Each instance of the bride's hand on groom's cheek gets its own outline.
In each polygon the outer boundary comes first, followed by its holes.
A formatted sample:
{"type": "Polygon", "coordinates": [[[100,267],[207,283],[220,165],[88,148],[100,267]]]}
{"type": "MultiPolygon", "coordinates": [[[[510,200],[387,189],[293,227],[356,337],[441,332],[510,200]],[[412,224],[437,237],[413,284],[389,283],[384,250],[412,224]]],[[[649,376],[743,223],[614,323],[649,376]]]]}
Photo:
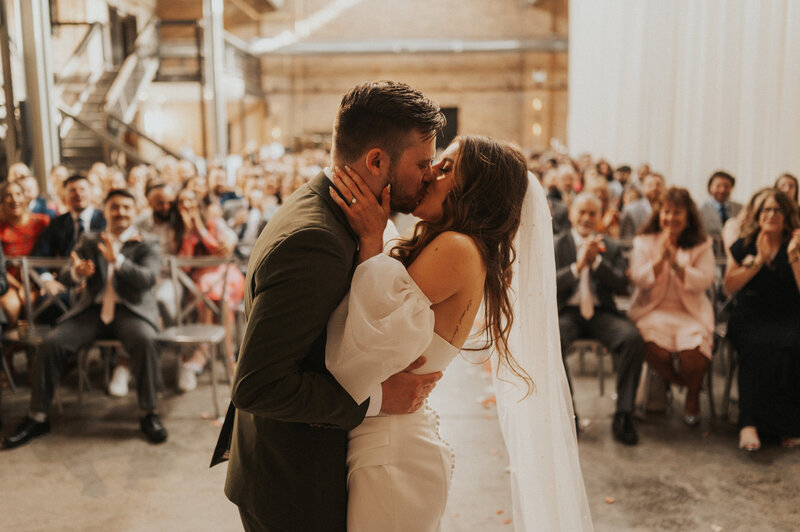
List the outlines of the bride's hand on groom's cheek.
{"type": "Polygon", "coordinates": [[[403,371],[391,376],[382,383],[382,397],[381,412],[387,414],[406,414],[415,412],[423,405],[425,400],[433,389],[438,381],[442,376],[441,372],[418,375],[409,372],[420,367],[425,363],[425,357],[420,357],[403,371]]]}
{"type": "Polygon", "coordinates": [[[331,189],[331,196],[346,216],[352,228],[362,240],[376,239],[382,241],[382,237],[390,212],[390,191],[388,186],[382,190],[380,204],[377,200],[368,186],[358,174],[350,168],[346,166],[342,168],[336,167],[333,172],[333,181],[338,193],[331,189]]]}

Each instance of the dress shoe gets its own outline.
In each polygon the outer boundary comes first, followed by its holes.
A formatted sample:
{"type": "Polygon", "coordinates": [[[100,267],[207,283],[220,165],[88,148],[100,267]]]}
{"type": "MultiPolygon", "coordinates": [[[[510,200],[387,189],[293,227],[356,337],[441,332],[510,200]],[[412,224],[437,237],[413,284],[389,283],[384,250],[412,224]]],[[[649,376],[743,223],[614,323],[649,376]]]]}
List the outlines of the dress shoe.
{"type": "Polygon", "coordinates": [[[18,427],[15,433],[3,440],[3,446],[7,449],[18,447],[28,442],[32,439],[50,432],[50,424],[48,419],[43,422],[38,422],[27,416],[18,427]]]}
{"type": "Polygon", "coordinates": [[[614,416],[612,424],[612,432],[615,440],[627,445],[636,445],[638,442],[638,435],[634,426],[631,414],[621,412],[617,412],[614,416]]]}
{"type": "Polygon", "coordinates": [[[699,415],[689,414],[684,414],[683,419],[684,423],[688,426],[693,428],[699,426],[700,420],[699,415]]]}
{"type": "Polygon", "coordinates": [[[140,423],[141,429],[151,443],[162,443],[166,441],[168,435],[167,431],[161,422],[158,416],[154,413],[150,413],[141,419],[140,423]]]}
{"type": "Polygon", "coordinates": [[[108,388],[108,393],[115,397],[123,397],[127,396],[129,389],[130,371],[126,366],[118,365],[114,370],[108,388]]]}

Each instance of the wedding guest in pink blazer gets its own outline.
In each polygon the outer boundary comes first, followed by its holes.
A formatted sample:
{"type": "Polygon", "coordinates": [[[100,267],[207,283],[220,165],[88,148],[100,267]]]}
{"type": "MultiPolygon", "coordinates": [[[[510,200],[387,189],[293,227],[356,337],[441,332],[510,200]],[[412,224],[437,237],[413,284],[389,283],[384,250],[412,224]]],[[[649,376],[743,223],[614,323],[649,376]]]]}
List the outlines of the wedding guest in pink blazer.
{"type": "Polygon", "coordinates": [[[688,191],[682,188],[673,187],[667,190],[659,210],[654,213],[633,242],[630,276],[636,288],[628,315],[636,324],[645,341],[645,358],[648,364],[668,381],[687,388],[684,420],[690,427],[699,424],[699,392],[712,352],[714,317],[711,303],[706,294],[714,279],[715,265],[711,239],[704,232],[698,210],[688,191]],[[670,353],[677,353],[680,368],[673,367],[670,353]]]}

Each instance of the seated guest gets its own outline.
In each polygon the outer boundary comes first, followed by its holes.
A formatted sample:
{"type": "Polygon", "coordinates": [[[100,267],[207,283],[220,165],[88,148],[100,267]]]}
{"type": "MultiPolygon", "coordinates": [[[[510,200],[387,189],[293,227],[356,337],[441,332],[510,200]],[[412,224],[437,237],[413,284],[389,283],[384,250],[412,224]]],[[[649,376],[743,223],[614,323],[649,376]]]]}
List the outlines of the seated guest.
{"type": "Polygon", "coordinates": [[[643,340],[635,326],[617,310],[613,295],[625,294],[628,283],[626,272],[627,264],[618,241],[596,233],[596,226],[600,218],[600,201],[590,193],[581,193],[573,201],[570,211],[572,229],[555,238],[555,256],[557,271],[557,292],[562,351],[565,356],[571,343],[578,338],[590,338],[599,340],[610,350],[615,358],[617,373],[617,409],[612,426],[613,437],[624,444],[633,445],[639,441],[632,419],[636,387],[639,381],[643,358],[643,340]]]}
{"type": "MultiPolygon", "coordinates": [[[[63,184],[68,212],[54,218],[50,224],[39,237],[31,254],[38,257],[68,257],[79,237],[85,232],[98,232],[103,230],[106,224],[102,211],[94,208],[92,204],[92,188],[87,178],[79,174],[75,174],[66,179],[63,184]]],[[[58,281],[49,273],[43,273],[42,277],[49,292],[53,294],[61,293],[65,291],[64,285],[58,281]]]]}
{"type": "Polygon", "coordinates": [[[47,199],[39,194],[39,187],[37,179],[32,176],[27,176],[18,181],[22,187],[28,204],[28,208],[31,213],[40,214],[45,214],[51,219],[57,216],[57,212],[49,207],[47,199]]]}
{"type": "Polygon", "coordinates": [[[645,358],[649,365],[669,382],[687,387],[687,393],[684,420],[690,427],[699,424],[699,392],[712,352],[714,314],[711,303],[706,294],[714,279],[715,265],[711,240],[705,235],[697,208],[686,189],[673,187],[667,190],[660,209],[655,211],[633,242],[630,276],[636,288],[628,315],[635,322],[645,341],[645,358]],[[675,353],[679,361],[679,370],[673,366],[671,353],[675,353]]]}
{"type": "Polygon", "coordinates": [[[770,191],[772,188],[763,188],[755,192],[743,209],[741,209],[737,215],[728,219],[723,228],[721,236],[723,245],[725,249],[726,257],[730,259],[730,248],[736,240],[740,239],[741,233],[741,228],[746,224],[747,220],[751,219],[755,211],[755,207],[762,195],[770,191]]]}
{"type": "MultiPolygon", "coordinates": [[[[51,221],[47,215],[31,213],[28,208],[28,203],[21,184],[21,180],[6,182],[0,190],[0,240],[6,257],[17,257],[30,255],[39,236],[51,221]]],[[[25,299],[24,289],[19,269],[15,267],[8,270],[7,277],[8,289],[0,299],[0,306],[8,322],[13,328],[17,324],[25,299]]]]}
{"type": "Polygon", "coordinates": [[[620,238],[624,240],[629,240],[633,238],[637,232],[651,217],[653,213],[658,211],[665,183],[664,178],[661,174],[655,173],[650,173],[642,180],[641,191],[643,197],[637,200],[626,204],[621,212],[620,231],[620,238]]]}
{"type": "Polygon", "coordinates": [[[735,295],[735,304],[730,313],[728,336],[738,352],[738,366],[740,447],[749,451],[759,450],[761,436],[781,437],[784,446],[800,446],[800,318],[800,221],[797,207],[787,195],[773,188],[758,197],[753,215],[742,229],[742,237],[732,245],[725,277],[725,287],[735,295]]]}
{"type": "Polygon", "coordinates": [[[558,175],[556,170],[550,169],[543,174],[541,181],[542,185],[546,192],[548,204],[550,209],[554,235],[557,235],[570,228],[569,215],[569,210],[561,199],[561,194],[558,188],[558,175]]]}
{"type": "MultiPolygon", "coordinates": [[[[707,187],[710,197],[701,207],[700,211],[706,233],[715,241],[720,241],[722,229],[728,219],[734,217],[740,212],[742,205],[729,199],[735,183],[734,177],[723,171],[715,171],[708,180],[707,187]]],[[[724,256],[724,250],[721,245],[715,247],[715,255],[719,257],[724,256]]]]}
{"type": "Polygon", "coordinates": [[[16,447],[49,432],[50,426],[47,416],[55,388],[65,365],[81,349],[99,338],[115,338],[121,340],[132,359],[137,385],[139,407],[143,415],[140,421],[141,430],[151,443],[161,443],[167,439],[167,433],[156,412],[156,388],[158,380],[158,350],[155,338],[156,334],[157,308],[152,292],[161,266],[161,258],[158,243],[150,237],[139,235],[131,226],[135,211],[134,196],[126,190],[111,190],[105,199],[104,210],[109,227],[101,234],[83,234],[73,250],[71,263],[64,268],[60,277],[65,283],[77,285],[86,283],[75,304],[60,319],[58,325],[48,333],[33,359],[32,392],[29,414],[13,434],[2,442],[6,448],[16,447]]]}
{"type": "Polygon", "coordinates": [[[571,204],[572,200],[576,194],[576,185],[579,185],[579,176],[571,164],[562,164],[558,166],[557,173],[557,187],[561,195],[561,200],[568,208],[571,204]]]}
{"type": "Polygon", "coordinates": [[[609,187],[611,199],[611,204],[616,206],[617,210],[621,208],[623,192],[629,187],[629,183],[632,170],[629,165],[621,165],[613,172],[613,178],[609,183],[609,187]]]}
{"type": "Polygon", "coordinates": [[[798,203],[798,179],[790,173],[784,173],[775,181],[775,187],[786,194],[789,198],[793,200],[796,206],[798,203]]]}
{"type": "Polygon", "coordinates": [[[31,171],[29,167],[24,163],[20,162],[12,163],[8,168],[8,174],[7,181],[10,182],[16,181],[25,177],[31,175],[31,171]]]}
{"type": "MultiPolygon", "coordinates": [[[[185,188],[179,192],[177,199],[177,210],[179,215],[176,219],[175,241],[173,245],[178,255],[188,257],[207,255],[227,256],[232,253],[236,243],[236,235],[229,229],[221,216],[210,218],[207,223],[201,214],[198,200],[191,188],[185,188]]],[[[229,308],[224,310],[230,313],[227,322],[229,326],[233,323],[233,310],[244,297],[244,276],[238,268],[221,265],[217,267],[196,268],[190,275],[202,291],[211,290],[208,297],[214,301],[220,301],[222,288],[221,283],[223,272],[228,271],[225,280],[229,308]]],[[[197,385],[196,376],[202,372],[208,360],[208,355],[203,348],[198,348],[190,357],[185,359],[178,372],[178,389],[185,392],[195,389],[197,385]]],[[[202,306],[198,320],[202,323],[212,323],[214,318],[207,306],[202,306]]],[[[233,354],[232,330],[226,331],[227,353],[233,354]]],[[[220,209],[219,204],[210,203],[208,209],[220,209]]]]}
{"type": "MultiPolygon", "coordinates": [[[[174,244],[173,225],[176,214],[173,208],[174,200],[174,193],[171,186],[160,182],[151,185],[147,191],[147,197],[150,207],[142,212],[133,222],[134,229],[141,234],[149,234],[156,238],[163,254],[174,254],[175,250],[170,247],[174,244]]],[[[171,280],[168,267],[162,267],[154,292],[162,323],[171,324],[175,321],[177,313],[177,303],[175,299],[175,289],[171,280]]],[[[125,356],[117,356],[116,361],[108,387],[108,393],[115,397],[124,397],[128,394],[131,375],[129,358],[125,356]]]]}
{"type": "Polygon", "coordinates": [[[592,194],[597,197],[601,204],[601,214],[598,220],[597,232],[614,238],[618,238],[620,234],[620,230],[619,211],[610,203],[610,192],[608,182],[603,178],[599,176],[587,181],[584,187],[584,191],[592,194]]]}
{"type": "Polygon", "coordinates": [[[52,202],[48,205],[51,209],[55,210],[57,214],[62,214],[67,211],[65,195],[64,183],[70,174],[65,166],[60,164],[53,167],[48,177],[48,181],[52,192],[53,198],[52,202]]]}

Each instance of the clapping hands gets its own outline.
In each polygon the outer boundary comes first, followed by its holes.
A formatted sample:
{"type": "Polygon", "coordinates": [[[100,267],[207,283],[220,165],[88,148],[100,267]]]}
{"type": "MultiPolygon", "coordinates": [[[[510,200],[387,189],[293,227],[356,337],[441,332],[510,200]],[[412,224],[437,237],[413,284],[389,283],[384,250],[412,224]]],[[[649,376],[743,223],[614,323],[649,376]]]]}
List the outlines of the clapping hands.
{"type": "Polygon", "coordinates": [[[75,272],[77,276],[84,279],[90,277],[94,274],[95,270],[95,266],[93,261],[84,259],[81,259],[75,251],[72,251],[70,255],[73,263],[73,267],[75,272]]]}
{"type": "Polygon", "coordinates": [[[787,252],[790,256],[796,253],[800,253],[800,229],[795,229],[792,234],[792,236],[788,244],[787,248],[787,252]]]}
{"type": "Polygon", "coordinates": [[[582,270],[586,266],[593,264],[599,254],[604,253],[606,250],[602,235],[595,235],[595,236],[587,238],[583,241],[581,257],[577,264],[578,270],[582,270]]]}

